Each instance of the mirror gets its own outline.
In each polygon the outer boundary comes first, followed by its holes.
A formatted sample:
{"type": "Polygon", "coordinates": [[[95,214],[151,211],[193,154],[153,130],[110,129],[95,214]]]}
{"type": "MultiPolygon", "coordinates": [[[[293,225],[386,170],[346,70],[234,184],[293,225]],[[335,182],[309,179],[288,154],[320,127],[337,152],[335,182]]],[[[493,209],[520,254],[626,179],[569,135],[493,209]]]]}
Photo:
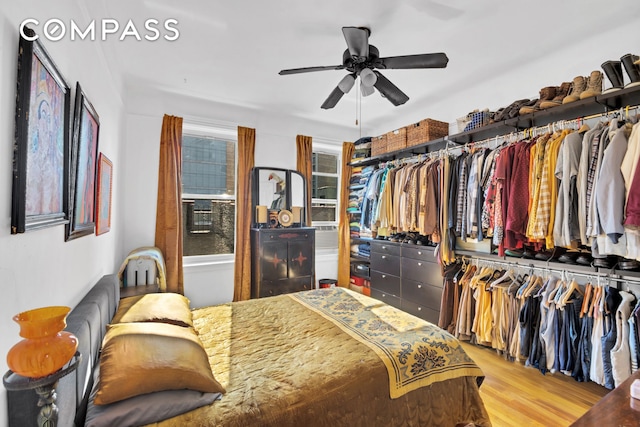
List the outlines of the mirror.
{"type": "Polygon", "coordinates": [[[258,203],[255,205],[262,205],[267,207],[267,209],[275,209],[279,210],[283,209],[287,206],[286,195],[286,174],[279,170],[265,169],[259,169],[257,176],[258,203]]]}
{"type": "Polygon", "coordinates": [[[291,206],[295,206],[304,207],[305,205],[305,181],[302,175],[297,172],[292,172],[291,177],[291,206]]]}
{"type": "Polygon", "coordinates": [[[265,213],[262,214],[262,221],[258,221],[256,210],[256,206],[262,206],[271,211],[280,211],[285,209],[291,211],[293,207],[302,207],[297,216],[302,216],[297,224],[305,223],[305,217],[306,186],[304,177],[298,171],[277,168],[255,167],[252,173],[254,224],[264,224],[264,217],[265,213]]]}

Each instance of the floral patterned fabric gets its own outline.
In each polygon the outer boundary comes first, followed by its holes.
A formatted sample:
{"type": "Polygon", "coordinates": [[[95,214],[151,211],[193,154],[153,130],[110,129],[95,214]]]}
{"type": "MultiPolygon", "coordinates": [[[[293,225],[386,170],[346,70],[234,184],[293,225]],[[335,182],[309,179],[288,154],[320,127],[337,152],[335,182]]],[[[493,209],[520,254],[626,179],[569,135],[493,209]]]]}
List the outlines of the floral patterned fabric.
{"type": "Polygon", "coordinates": [[[455,337],[435,325],[371,298],[343,288],[326,288],[313,291],[289,294],[291,298],[329,320],[353,337],[373,350],[384,363],[389,374],[390,398],[398,398],[408,392],[440,381],[467,376],[483,377],[482,371],[466,354],[455,337]]]}

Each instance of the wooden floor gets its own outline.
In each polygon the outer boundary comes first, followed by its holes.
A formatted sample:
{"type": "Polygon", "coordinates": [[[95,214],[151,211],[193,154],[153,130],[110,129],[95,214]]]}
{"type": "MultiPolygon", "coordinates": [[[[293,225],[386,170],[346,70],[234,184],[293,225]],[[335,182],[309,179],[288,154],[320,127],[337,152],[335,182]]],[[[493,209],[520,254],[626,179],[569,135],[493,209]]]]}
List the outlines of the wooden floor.
{"type": "Polygon", "coordinates": [[[464,348],[468,355],[478,364],[485,374],[485,379],[479,390],[494,427],[531,426],[557,427],[568,426],[587,411],[591,406],[606,394],[609,390],[592,382],[582,383],[560,373],[543,375],[539,370],[526,367],[520,363],[507,361],[492,349],[475,345],[463,343],[464,348]]]}

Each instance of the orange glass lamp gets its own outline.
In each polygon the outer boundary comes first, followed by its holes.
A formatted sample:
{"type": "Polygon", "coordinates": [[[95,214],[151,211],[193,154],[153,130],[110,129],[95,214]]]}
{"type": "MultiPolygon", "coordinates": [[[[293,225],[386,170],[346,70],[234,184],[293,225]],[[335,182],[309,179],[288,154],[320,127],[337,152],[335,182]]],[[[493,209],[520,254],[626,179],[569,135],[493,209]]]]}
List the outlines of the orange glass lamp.
{"type": "Polygon", "coordinates": [[[70,307],[60,306],[50,306],[27,311],[17,314],[13,318],[20,326],[20,336],[24,338],[10,349],[7,355],[7,365],[16,374],[29,378],[41,378],[52,374],[59,370],[72,359],[76,352],[78,344],[77,339],[72,333],[63,330],[66,326],[66,318],[70,311],[70,307]]]}

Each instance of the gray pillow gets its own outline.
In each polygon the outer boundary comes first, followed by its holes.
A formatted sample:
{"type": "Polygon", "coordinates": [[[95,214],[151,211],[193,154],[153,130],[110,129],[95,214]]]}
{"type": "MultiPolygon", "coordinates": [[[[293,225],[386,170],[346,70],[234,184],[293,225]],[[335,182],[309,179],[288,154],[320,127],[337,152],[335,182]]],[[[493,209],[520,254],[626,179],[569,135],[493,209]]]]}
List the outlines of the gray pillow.
{"type": "MultiPolygon", "coordinates": [[[[161,421],[212,403],[222,397],[222,393],[206,393],[187,389],[179,390],[167,390],[140,395],[106,405],[94,405],[93,401],[97,391],[98,375],[96,375],[94,385],[89,400],[85,423],[85,427],[129,427],[145,425],[161,421]]],[[[96,374],[100,371],[97,366],[96,374]]]]}

